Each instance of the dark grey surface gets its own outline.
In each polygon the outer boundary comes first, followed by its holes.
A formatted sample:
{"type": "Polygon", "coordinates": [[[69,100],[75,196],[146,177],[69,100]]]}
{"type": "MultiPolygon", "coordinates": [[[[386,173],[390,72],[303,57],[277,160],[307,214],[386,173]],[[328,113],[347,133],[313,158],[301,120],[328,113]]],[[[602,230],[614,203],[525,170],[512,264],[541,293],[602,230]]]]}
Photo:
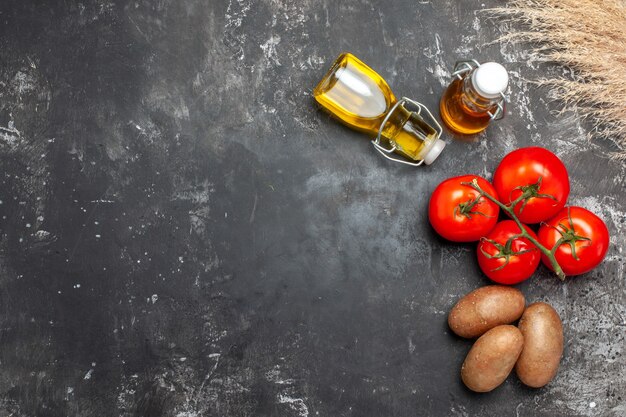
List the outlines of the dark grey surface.
{"type": "Polygon", "coordinates": [[[546,75],[547,68],[530,62],[521,48],[485,44],[500,36],[503,27],[475,12],[500,2],[440,1],[219,1],[181,0],[94,2],[3,0],[0,9],[0,416],[15,416],[531,416],[626,416],[624,339],[626,320],[623,243],[626,236],[625,168],[608,159],[610,145],[588,142],[575,114],[552,116],[545,92],[532,89],[523,79],[546,75]],[[446,313],[461,295],[488,282],[477,269],[472,246],[440,241],[428,225],[426,209],[429,194],[443,178],[471,172],[489,176],[500,158],[514,148],[535,144],[555,150],[571,171],[572,202],[596,211],[610,226],[612,246],[602,268],[562,284],[543,268],[521,287],[529,300],[553,303],[564,319],[566,352],[558,376],[546,389],[528,390],[513,376],[492,394],[476,395],[463,388],[458,371],[470,344],[451,335],[446,325],[446,313]],[[435,109],[456,58],[503,61],[512,73],[510,116],[470,142],[445,138],[450,144],[434,165],[417,169],[392,165],[375,154],[362,134],[346,129],[316,107],[310,92],[339,51],[352,51],[383,75],[397,94],[417,98],[435,109]]]}

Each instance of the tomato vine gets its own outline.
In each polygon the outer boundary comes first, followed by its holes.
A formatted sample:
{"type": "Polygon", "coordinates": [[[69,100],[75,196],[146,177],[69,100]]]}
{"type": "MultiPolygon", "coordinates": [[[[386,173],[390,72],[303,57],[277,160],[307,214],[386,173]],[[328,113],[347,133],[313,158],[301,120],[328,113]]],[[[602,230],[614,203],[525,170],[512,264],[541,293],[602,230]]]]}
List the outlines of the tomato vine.
{"type": "Polygon", "coordinates": [[[463,183],[463,184],[471,187],[479,193],[478,199],[485,197],[497,205],[510,216],[512,220],[514,220],[520,229],[519,237],[524,237],[536,246],[539,251],[548,259],[555,273],[562,281],[565,280],[565,274],[561,267],[556,260],[556,259],[553,249],[548,249],[526,231],[523,224],[515,214],[514,207],[527,197],[523,194],[508,205],[503,204],[496,198],[485,192],[478,183],[477,179],[473,179],[471,182],[463,183]]]}

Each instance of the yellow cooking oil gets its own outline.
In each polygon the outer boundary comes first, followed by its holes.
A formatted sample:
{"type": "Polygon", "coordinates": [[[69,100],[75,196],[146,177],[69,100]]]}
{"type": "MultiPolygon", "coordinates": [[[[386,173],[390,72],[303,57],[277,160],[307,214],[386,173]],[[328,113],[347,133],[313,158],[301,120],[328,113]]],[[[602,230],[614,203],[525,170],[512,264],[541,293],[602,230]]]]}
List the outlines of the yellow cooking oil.
{"type": "MultiPolygon", "coordinates": [[[[350,127],[363,131],[371,135],[376,135],[387,114],[398,101],[384,79],[356,57],[349,53],[343,53],[335,60],[330,69],[314,90],[314,96],[317,102],[350,127]]],[[[392,145],[396,147],[396,151],[408,158],[417,161],[421,160],[426,149],[437,137],[437,131],[428,124],[415,112],[407,110],[403,105],[399,105],[390,116],[380,135],[392,145]]]]}
{"type": "Polygon", "coordinates": [[[488,111],[494,111],[495,105],[487,100],[481,98],[475,93],[468,93],[464,87],[465,78],[464,80],[455,79],[445,91],[440,103],[440,114],[443,121],[449,128],[458,133],[463,134],[476,134],[486,129],[490,123],[491,119],[488,111]]]}

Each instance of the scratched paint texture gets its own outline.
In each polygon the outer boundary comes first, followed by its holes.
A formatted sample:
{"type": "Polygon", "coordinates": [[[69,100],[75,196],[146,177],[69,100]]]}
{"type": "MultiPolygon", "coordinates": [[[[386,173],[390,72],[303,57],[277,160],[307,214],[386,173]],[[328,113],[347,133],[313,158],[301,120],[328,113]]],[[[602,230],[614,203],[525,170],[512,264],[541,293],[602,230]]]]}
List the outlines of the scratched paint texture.
{"type": "Polygon", "coordinates": [[[46,2],[3,0],[0,11],[0,416],[474,416],[626,416],[626,297],[623,244],[626,238],[625,168],[608,159],[610,144],[588,141],[576,113],[554,114],[558,107],[541,91],[524,81],[558,70],[529,60],[522,47],[486,45],[503,33],[503,23],[489,20],[479,11],[500,2],[453,1],[197,0],[46,2]],[[554,305],[563,319],[567,346],[558,376],[547,388],[527,389],[513,376],[492,394],[476,395],[463,388],[458,371],[470,344],[451,335],[446,325],[446,313],[462,294],[487,283],[476,266],[473,245],[456,245],[440,240],[429,227],[425,214],[429,193],[443,178],[471,172],[489,177],[499,159],[514,148],[531,145],[547,146],[560,156],[571,171],[572,202],[594,210],[608,223],[612,246],[601,268],[561,284],[542,267],[530,281],[520,286],[530,302],[542,300],[554,305]],[[392,165],[374,154],[365,137],[338,124],[315,106],[310,92],[339,51],[352,51],[385,77],[397,94],[417,98],[435,110],[456,58],[502,61],[512,73],[509,116],[469,142],[452,139],[436,164],[418,169],[392,165]]]}

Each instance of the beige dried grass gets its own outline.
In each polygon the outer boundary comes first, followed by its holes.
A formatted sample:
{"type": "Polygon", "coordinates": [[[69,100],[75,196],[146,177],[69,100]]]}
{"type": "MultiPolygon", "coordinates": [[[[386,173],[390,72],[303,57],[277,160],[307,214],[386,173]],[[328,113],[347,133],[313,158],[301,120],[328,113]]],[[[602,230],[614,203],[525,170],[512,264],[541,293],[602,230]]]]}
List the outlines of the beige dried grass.
{"type": "Polygon", "coordinates": [[[563,65],[573,70],[572,78],[556,77],[538,80],[539,84],[549,87],[556,98],[563,100],[567,108],[575,106],[581,116],[591,121],[593,128],[591,136],[602,136],[611,139],[619,149],[614,156],[626,162],[626,0],[512,0],[508,6],[488,10],[489,14],[502,18],[512,23],[510,31],[499,40],[514,43],[526,42],[532,44],[532,54],[536,59],[563,65]]]}

